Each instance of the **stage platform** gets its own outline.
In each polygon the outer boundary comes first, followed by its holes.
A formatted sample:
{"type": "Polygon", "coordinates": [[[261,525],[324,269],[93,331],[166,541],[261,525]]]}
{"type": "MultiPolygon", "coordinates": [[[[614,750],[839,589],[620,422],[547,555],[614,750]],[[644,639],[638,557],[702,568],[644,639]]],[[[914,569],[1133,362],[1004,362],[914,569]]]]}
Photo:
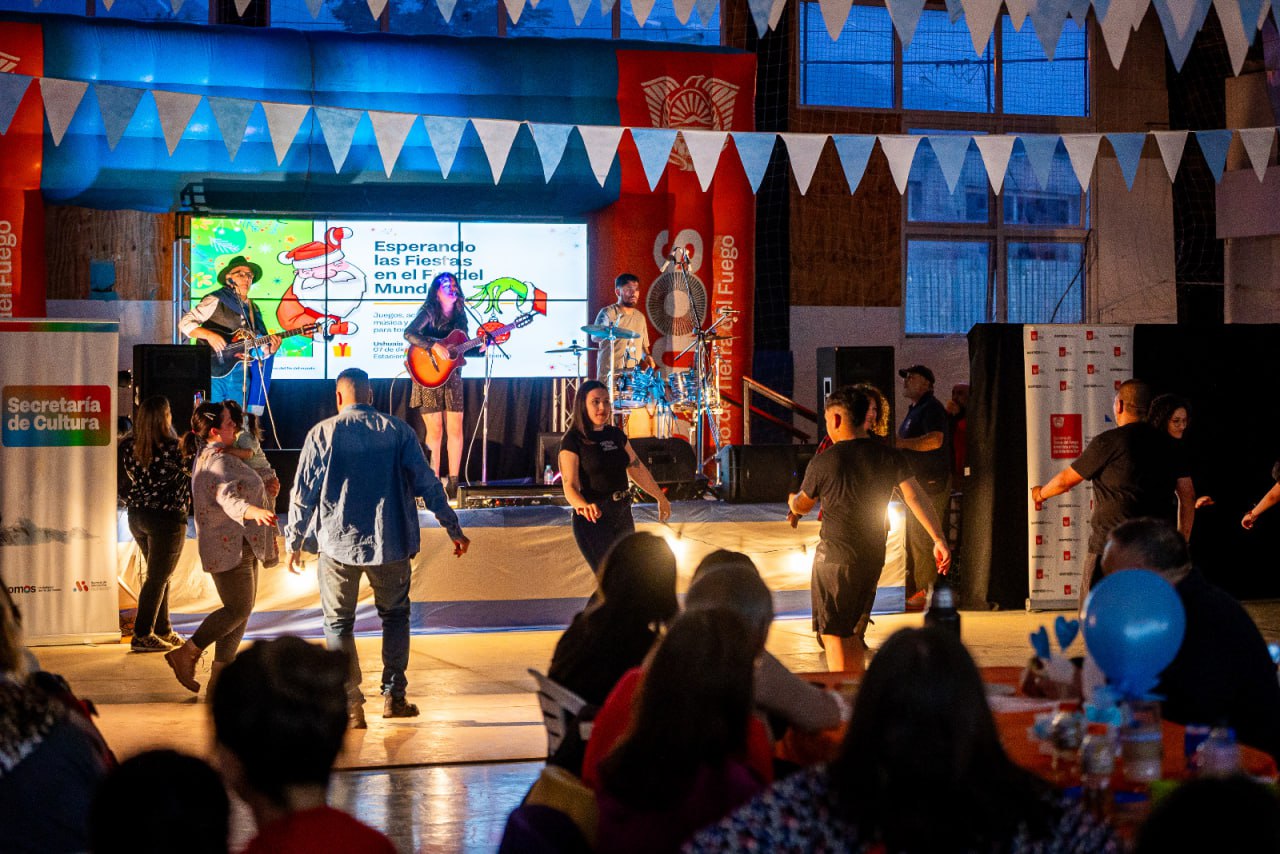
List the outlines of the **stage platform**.
{"type": "MultiPolygon", "coordinates": [[[[570,512],[565,507],[533,506],[458,511],[460,520],[472,543],[469,554],[457,559],[431,513],[420,512],[423,550],[413,562],[411,629],[415,634],[565,627],[594,589],[594,579],[578,551],[572,535],[570,512]]],[[[710,500],[674,502],[671,520],[659,525],[654,504],[634,506],[637,529],[661,535],[675,552],[679,569],[678,589],[682,594],[699,559],[718,548],[745,552],[755,561],[774,596],[778,616],[803,617],[810,613],[809,585],[813,551],[818,539],[819,523],[811,518],[792,530],[783,504],[734,504],[710,500]]],[[[247,637],[270,637],[288,633],[317,638],[323,633],[314,556],[307,559],[307,572],[295,576],[283,565],[261,571],[256,605],[247,637]]],[[[189,634],[206,614],[220,606],[211,578],[201,570],[192,525],[169,590],[173,624],[180,633],[189,634]]],[[[905,601],[905,559],[901,505],[890,507],[889,547],[874,610],[877,614],[902,612],[905,601]]],[[[131,594],[140,588],[141,560],[121,510],[119,530],[118,562],[122,588],[122,611],[129,616],[131,594]]],[[[380,631],[367,582],[362,586],[357,633],[380,631]]]]}

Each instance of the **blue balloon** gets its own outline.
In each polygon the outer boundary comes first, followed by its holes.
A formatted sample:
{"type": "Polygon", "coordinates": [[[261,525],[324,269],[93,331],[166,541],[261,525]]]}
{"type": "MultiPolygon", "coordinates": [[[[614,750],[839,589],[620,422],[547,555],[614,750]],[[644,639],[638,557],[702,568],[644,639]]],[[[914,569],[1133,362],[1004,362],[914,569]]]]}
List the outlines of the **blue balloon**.
{"type": "Polygon", "coordinates": [[[1146,570],[1133,569],[1111,573],[1092,589],[1085,603],[1083,614],[1083,633],[1088,650],[1111,684],[1125,697],[1143,696],[1156,685],[1160,674],[1176,656],[1185,632],[1185,610],[1174,588],[1156,573],[1146,570]]]}

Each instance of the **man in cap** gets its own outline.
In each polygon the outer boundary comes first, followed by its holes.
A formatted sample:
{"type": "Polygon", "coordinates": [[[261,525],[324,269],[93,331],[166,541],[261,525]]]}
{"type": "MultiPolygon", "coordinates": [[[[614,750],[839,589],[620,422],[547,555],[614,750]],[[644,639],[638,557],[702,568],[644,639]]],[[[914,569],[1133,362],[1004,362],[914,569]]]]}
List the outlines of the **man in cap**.
{"type": "MultiPolygon", "coordinates": [[[[902,450],[928,502],[934,510],[945,536],[950,498],[949,416],[944,406],[933,394],[935,378],[931,368],[918,364],[898,371],[904,380],[903,393],[911,404],[898,429],[895,447],[902,450]]],[[[933,538],[912,513],[907,516],[907,536],[910,561],[908,586],[914,590],[907,603],[909,610],[921,610],[937,577],[933,538]]]]}
{"type": "Polygon", "coordinates": [[[211,401],[236,400],[247,411],[261,414],[270,377],[270,358],[280,346],[281,336],[273,335],[256,351],[227,358],[222,352],[236,336],[257,338],[269,335],[263,313],[249,298],[251,286],[261,278],[262,268],[241,254],[232,258],[217,274],[219,288],[209,293],[183,315],[179,323],[179,330],[189,338],[206,342],[211,347],[211,401]],[[242,366],[246,361],[249,365],[248,385],[242,366]]]}

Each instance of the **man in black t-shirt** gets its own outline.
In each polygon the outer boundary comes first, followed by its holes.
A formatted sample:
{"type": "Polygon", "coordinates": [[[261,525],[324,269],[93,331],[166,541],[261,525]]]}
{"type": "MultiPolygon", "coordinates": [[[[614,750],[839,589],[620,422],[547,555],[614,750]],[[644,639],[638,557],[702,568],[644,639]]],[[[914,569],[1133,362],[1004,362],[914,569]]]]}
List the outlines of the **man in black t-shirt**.
{"type": "Polygon", "coordinates": [[[1079,457],[1045,484],[1031,487],[1031,495],[1038,511],[1046,499],[1067,492],[1086,479],[1094,485],[1094,505],[1090,520],[1090,537],[1081,579],[1080,600],[1082,604],[1100,566],[1100,560],[1109,532],[1123,521],[1143,517],[1160,518],[1175,524],[1185,539],[1189,539],[1193,522],[1195,498],[1189,463],[1177,440],[1145,421],[1152,395],[1146,383],[1131,379],[1120,385],[1113,402],[1113,413],[1118,426],[1095,436],[1079,457]],[[1177,496],[1176,518],[1172,518],[1171,493],[1177,496]]]}
{"type": "MultiPolygon", "coordinates": [[[[943,522],[944,537],[951,490],[950,419],[945,407],[933,394],[935,378],[931,369],[923,365],[914,365],[898,372],[904,380],[903,393],[912,403],[898,429],[895,447],[901,450],[939,519],[943,522]]],[[[938,573],[933,560],[930,536],[920,523],[910,516],[907,520],[907,541],[910,560],[908,582],[908,610],[921,610],[938,573]]]]}
{"type": "Polygon", "coordinates": [[[901,453],[869,437],[879,414],[869,394],[849,386],[835,392],[826,399],[824,415],[828,434],[836,444],[809,462],[800,492],[789,496],[789,519],[793,526],[820,501],[823,509],[819,544],[815,554],[811,590],[814,628],[824,646],[829,670],[861,672],[864,666],[865,633],[884,561],[887,530],[887,510],[894,488],[900,489],[908,506],[932,538],[932,561],[946,574],[951,556],[936,515],[901,453]]]}

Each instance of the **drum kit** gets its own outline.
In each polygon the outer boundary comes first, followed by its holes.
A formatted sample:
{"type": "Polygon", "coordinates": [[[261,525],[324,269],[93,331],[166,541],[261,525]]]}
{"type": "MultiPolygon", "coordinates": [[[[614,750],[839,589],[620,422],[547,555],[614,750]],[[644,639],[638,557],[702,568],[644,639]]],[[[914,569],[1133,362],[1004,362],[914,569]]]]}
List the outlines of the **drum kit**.
{"type": "MultiPolygon", "coordinates": [[[[619,415],[639,415],[641,410],[651,418],[655,434],[660,438],[669,438],[676,417],[682,416],[695,423],[702,415],[717,416],[723,410],[717,378],[722,375],[719,342],[731,340],[732,336],[712,334],[701,337],[711,348],[711,360],[695,359],[696,368],[677,371],[665,376],[659,369],[631,366],[618,370],[611,365],[608,379],[602,378],[610,390],[613,409],[619,415]]],[[[620,326],[601,324],[592,324],[581,327],[582,331],[611,350],[614,342],[639,339],[639,333],[620,326]]],[[[597,351],[600,347],[579,345],[575,339],[569,346],[545,351],[549,354],[572,354],[578,361],[577,376],[584,377],[581,360],[584,354],[597,351]]]]}

